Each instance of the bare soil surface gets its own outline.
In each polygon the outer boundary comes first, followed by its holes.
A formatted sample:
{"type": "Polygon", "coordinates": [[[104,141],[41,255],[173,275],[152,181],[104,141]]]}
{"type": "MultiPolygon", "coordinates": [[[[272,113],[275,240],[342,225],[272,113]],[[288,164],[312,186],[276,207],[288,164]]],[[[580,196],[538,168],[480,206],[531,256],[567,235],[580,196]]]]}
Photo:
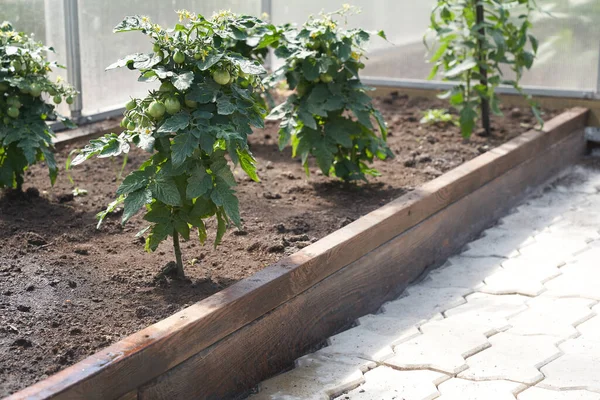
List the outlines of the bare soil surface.
{"type": "MultiPolygon", "coordinates": [[[[18,197],[9,191],[0,196],[0,396],[5,396],[44,378],[143,328],[248,276],[283,257],[302,248],[422,184],[531,128],[535,122],[529,109],[505,109],[506,119],[494,118],[495,131],[492,137],[484,138],[475,135],[466,143],[455,126],[420,125],[423,110],[434,107],[444,108],[443,102],[392,95],[375,101],[390,125],[389,145],[396,155],[395,159],[375,164],[383,176],[358,185],[346,185],[320,174],[314,166],[308,180],[299,161],[291,159],[289,150],[282,153],[277,149],[277,125],[273,124],[251,136],[251,148],[259,163],[260,184],[250,181],[238,167],[235,172],[239,182],[237,189],[244,226],[243,231],[230,230],[219,248],[193,240],[182,244],[188,281],[155,282],[154,277],[173,256],[170,242],[164,242],[154,254],[144,253],[143,239],[134,237],[147,224],[138,216],[122,227],[119,214],[111,215],[100,229],[96,229],[95,214],[103,209],[114,197],[121,160],[91,160],[73,170],[76,186],[89,192],[86,196],[72,197],[73,187],[63,173],[51,188],[44,165],[34,166],[26,175],[26,195],[18,197]]],[[[58,161],[63,165],[70,151],[86,144],[80,141],[58,150],[58,161]]],[[[127,171],[137,167],[147,155],[135,150],[130,156],[127,171]]],[[[545,110],[545,118],[549,119],[559,112],[545,110]]],[[[215,224],[211,222],[208,227],[214,235],[215,224]]]]}

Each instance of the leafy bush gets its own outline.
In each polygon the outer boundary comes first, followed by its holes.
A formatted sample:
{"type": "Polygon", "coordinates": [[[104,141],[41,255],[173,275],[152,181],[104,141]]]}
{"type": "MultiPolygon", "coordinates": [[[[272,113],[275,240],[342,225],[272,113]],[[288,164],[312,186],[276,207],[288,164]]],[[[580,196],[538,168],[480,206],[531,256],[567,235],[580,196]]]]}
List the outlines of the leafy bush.
{"type": "Polygon", "coordinates": [[[93,156],[109,157],[128,152],[132,143],[152,154],[138,169],[125,178],[117,191],[118,198],[99,214],[100,221],[120,204],[124,203],[123,224],[145,206],[144,219],[152,224],[145,244],[148,251],[154,251],[161,241],[172,235],[176,261],[176,271],[178,278],[184,275],[179,236],[189,240],[191,229],[196,229],[199,240],[203,243],[207,236],[205,219],[216,215],[217,225],[215,246],[220,242],[230,222],[239,227],[241,223],[238,200],[233,189],[236,183],[226,155],[252,178],[257,181],[255,161],[248,148],[247,136],[253,132],[251,126],[263,127],[265,112],[259,101],[260,75],[266,70],[258,63],[230,50],[230,39],[240,37],[241,26],[258,25],[262,22],[252,17],[234,18],[228,13],[220,13],[210,19],[184,11],[179,11],[180,23],[170,30],[166,30],[143,17],[135,16],[128,17],[115,28],[115,32],[140,31],[150,37],[154,44],[152,53],[135,53],[120,60],[107,68],[126,67],[140,71],[140,81],[161,81],[160,88],[141,99],[133,99],[127,103],[124,122],[127,130],[120,135],[110,134],[90,142],[71,163],[76,165],[93,156]]]}
{"type": "Polygon", "coordinates": [[[455,124],[456,122],[455,117],[447,112],[449,111],[445,109],[429,109],[423,113],[423,117],[420,121],[421,124],[455,124]]]}
{"type": "Polygon", "coordinates": [[[52,152],[53,148],[52,139],[55,135],[45,121],[60,119],[68,126],[74,126],[71,122],[57,113],[54,104],[45,101],[41,95],[47,94],[53,98],[53,102],[59,104],[64,97],[68,103],[72,103],[76,90],[59,82],[52,82],[48,76],[53,68],[63,67],[46,59],[46,53],[54,50],[35,41],[24,33],[15,31],[9,22],[4,22],[0,27],[0,188],[14,188],[20,191],[24,180],[24,173],[28,167],[39,161],[45,161],[49,170],[50,181],[53,185],[59,172],[52,152]]]}
{"type": "MultiPolygon", "coordinates": [[[[431,16],[431,29],[436,33],[435,42],[437,48],[430,60],[434,65],[430,75],[430,80],[442,71],[443,80],[455,82],[454,87],[440,97],[447,99],[460,113],[459,120],[463,136],[469,137],[475,128],[475,122],[478,116],[476,109],[481,106],[482,121],[485,134],[490,135],[489,110],[501,116],[496,88],[501,84],[510,85],[524,95],[519,83],[524,71],[532,67],[538,47],[538,40],[528,32],[531,27],[530,17],[536,6],[534,0],[499,1],[495,0],[439,0],[431,16]],[[511,76],[505,79],[504,73],[509,71],[511,76]]],[[[537,107],[530,96],[526,96],[537,119],[543,124],[537,107]]]]}
{"type": "MultiPolygon", "coordinates": [[[[364,54],[363,46],[370,38],[371,34],[365,30],[340,28],[334,17],[347,15],[353,10],[347,7],[338,11],[312,18],[298,31],[290,31],[283,33],[286,39],[275,51],[275,55],[286,60],[273,76],[270,82],[286,79],[290,89],[295,89],[295,93],[288,97],[286,102],[273,109],[268,118],[275,120],[282,120],[279,133],[279,145],[282,150],[291,140],[293,156],[299,155],[308,175],[308,156],[312,154],[324,175],[334,175],[346,181],[366,179],[366,175],[378,176],[378,172],[366,164],[376,157],[383,160],[394,155],[386,145],[387,128],[383,116],[373,107],[371,98],[366,94],[367,88],[360,82],[359,71],[365,67],[362,61],[364,54]],[[376,120],[381,136],[376,133],[371,117],[376,120]],[[347,111],[351,112],[355,119],[347,111]]],[[[377,32],[379,36],[385,38],[384,32],[377,32]]]]}

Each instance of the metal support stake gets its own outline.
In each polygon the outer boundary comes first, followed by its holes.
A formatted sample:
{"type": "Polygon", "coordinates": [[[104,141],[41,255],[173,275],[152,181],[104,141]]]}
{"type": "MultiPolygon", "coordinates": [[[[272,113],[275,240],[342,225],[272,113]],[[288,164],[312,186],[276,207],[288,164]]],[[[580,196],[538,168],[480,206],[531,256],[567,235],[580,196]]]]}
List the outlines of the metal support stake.
{"type": "MultiPolygon", "coordinates": [[[[269,19],[273,22],[272,9],[272,0],[261,0],[261,14],[267,14],[269,19]]],[[[264,66],[267,70],[271,71],[273,68],[273,54],[272,49],[269,48],[269,52],[265,60],[265,64],[264,66]]]]}
{"type": "Polygon", "coordinates": [[[600,96],[600,47],[599,45],[598,62],[598,69],[596,87],[596,96],[600,96]]]}
{"type": "Polygon", "coordinates": [[[80,94],[74,98],[74,102],[70,107],[72,119],[77,122],[81,117],[82,108],[83,104],[82,99],[82,88],[81,69],[80,48],[79,18],[78,9],[78,0],[64,0],[65,35],[66,41],[67,76],[70,84],[78,90],[80,94]]]}

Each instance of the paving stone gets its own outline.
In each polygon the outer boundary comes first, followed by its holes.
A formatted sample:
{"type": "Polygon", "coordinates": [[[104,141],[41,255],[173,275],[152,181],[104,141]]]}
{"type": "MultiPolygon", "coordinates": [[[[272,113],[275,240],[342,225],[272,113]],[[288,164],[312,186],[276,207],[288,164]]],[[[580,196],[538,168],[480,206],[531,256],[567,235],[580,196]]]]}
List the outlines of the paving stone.
{"type": "Polygon", "coordinates": [[[538,369],[562,354],[554,344],[559,340],[554,337],[541,335],[535,336],[522,336],[502,332],[488,339],[491,344],[491,347],[470,357],[467,361],[469,368],[459,374],[459,377],[474,380],[509,380],[530,385],[537,383],[545,377],[538,369]]]}
{"type": "MultiPolygon", "coordinates": [[[[529,309],[509,319],[508,322],[512,327],[506,332],[521,335],[549,335],[564,339],[573,338],[579,336],[580,329],[574,327],[593,317],[594,313],[590,308],[596,302],[588,299],[569,298],[559,299],[542,297],[538,297],[531,300],[527,303],[529,309]]],[[[598,332],[600,336],[600,329],[598,332]]]]}
{"type": "Polygon", "coordinates": [[[599,182],[597,171],[580,166],[576,166],[564,174],[564,178],[559,178],[554,184],[555,192],[570,194],[578,193],[593,194],[597,193],[600,186],[600,180],[599,182]]]}
{"type": "MultiPolygon", "coordinates": [[[[588,219],[580,222],[574,222],[571,220],[562,220],[545,229],[542,233],[548,232],[552,234],[561,235],[565,237],[572,236],[582,236],[588,240],[596,240],[600,238],[600,225],[593,223],[588,219]]],[[[580,209],[576,214],[582,212],[580,209]]]]}
{"type": "Polygon", "coordinates": [[[592,299],[600,301],[600,266],[592,266],[585,263],[572,263],[561,268],[561,275],[556,278],[549,281],[544,284],[547,289],[543,296],[558,297],[579,297],[592,299]]]}
{"type": "Polygon", "coordinates": [[[404,318],[391,318],[381,314],[376,315],[370,314],[369,315],[359,318],[358,323],[361,328],[366,329],[379,335],[391,337],[393,340],[390,344],[395,345],[401,342],[421,334],[418,328],[404,318]]]}
{"type": "Polygon", "coordinates": [[[450,378],[449,376],[438,372],[430,371],[398,371],[385,366],[381,366],[365,373],[364,377],[365,383],[343,395],[337,399],[362,400],[426,400],[435,399],[440,395],[436,386],[450,378]]]}
{"type": "Polygon", "coordinates": [[[328,346],[318,351],[316,355],[343,356],[354,356],[378,362],[393,356],[392,345],[395,339],[394,337],[380,335],[360,326],[345,331],[328,339],[328,346]]]}
{"type": "Polygon", "coordinates": [[[502,269],[484,279],[485,284],[476,290],[486,293],[495,294],[521,294],[527,296],[536,296],[545,291],[546,289],[543,283],[561,274],[560,270],[555,266],[559,263],[548,260],[544,261],[526,256],[520,256],[506,260],[502,265],[502,269]]]}
{"type": "Polygon", "coordinates": [[[517,397],[518,400],[600,400],[600,394],[582,390],[566,391],[560,391],[544,389],[537,387],[531,387],[520,393],[517,397]]]}
{"type": "Polygon", "coordinates": [[[395,356],[386,360],[385,364],[402,370],[421,369],[431,369],[450,374],[456,374],[466,369],[467,365],[465,359],[490,346],[486,336],[465,324],[457,324],[450,320],[443,320],[430,322],[421,326],[423,334],[394,347],[395,356]]]}
{"type": "Polygon", "coordinates": [[[561,215],[567,210],[563,205],[555,207],[538,207],[524,206],[518,207],[516,212],[500,219],[498,227],[513,232],[518,232],[522,235],[527,233],[532,234],[549,226],[561,220],[562,219],[561,215]]]}
{"type": "Polygon", "coordinates": [[[454,257],[438,269],[431,271],[428,276],[422,283],[423,286],[442,288],[450,287],[475,289],[483,285],[483,280],[488,276],[498,271],[502,271],[501,262],[505,259],[494,257],[485,257],[481,258],[465,257],[454,257]]]}
{"type": "Polygon", "coordinates": [[[523,205],[518,207],[525,212],[530,208],[539,208],[544,209],[551,208],[561,215],[568,210],[575,209],[580,206],[589,203],[588,197],[591,197],[587,194],[577,193],[546,192],[544,193],[539,193],[534,195],[525,201],[523,205]]]}
{"type": "Polygon", "coordinates": [[[600,340],[600,304],[592,308],[592,310],[596,315],[584,322],[579,325],[577,325],[576,330],[581,334],[583,339],[600,340]]]}
{"type": "Polygon", "coordinates": [[[254,400],[285,400],[318,399],[328,400],[332,397],[354,388],[365,382],[363,373],[377,365],[373,362],[349,357],[337,357],[333,358],[313,355],[308,355],[296,360],[296,368],[290,371],[270,379],[260,384],[259,393],[250,398],[254,400]]]}
{"type": "Polygon", "coordinates": [[[475,382],[458,378],[454,378],[440,384],[438,388],[442,395],[436,400],[514,400],[517,392],[523,389],[523,385],[515,382],[511,382],[504,380],[499,380],[480,382],[475,382]]]}
{"type": "Polygon", "coordinates": [[[432,319],[439,319],[443,318],[441,313],[466,302],[463,296],[473,291],[472,289],[458,288],[434,288],[421,285],[417,285],[407,288],[408,295],[397,300],[383,304],[383,316],[401,319],[405,322],[418,326],[432,319]]]}
{"type": "Polygon", "coordinates": [[[501,296],[482,293],[475,293],[466,297],[467,303],[449,310],[444,313],[448,319],[453,319],[457,321],[462,321],[463,323],[486,328],[489,335],[508,329],[510,326],[507,319],[528,309],[525,303],[527,298],[519,295],[503,295],[501,296]]]}
{"type": "Polygon", "coordinates": [[[464,257],[499,257],[508,258],[517,256],[519,253],[518,249],[530,245],[535,242],[532,236],[533,232],[528,230],[509,230],[498,228],[492,228],[485,231],[483,237],[468,244],[467,250],[460,254],[464,257]]]}
{"type": "Polygon", "coordinates": [[[569,234],[561,235],[549,232],[544,232],[535,236],[535,242],[528,246],[519,249],[520,254],[533,258],[543,258],[552,257],[559,261],[567,261],[576,253],[583,251],[588,245],[589,239],[586,234],[580,235],[569,234]]]}
{"type": "Polygon", "coordinates": [[[569,340],[563,343],[559,346],[564,355],[555,360],[542,368],[541,371],[546,377],[538,386],[546,388],[565,390],[571,390],[582,389],[600,393],[600,350],[600,341],[581,338],[569,340]]]}

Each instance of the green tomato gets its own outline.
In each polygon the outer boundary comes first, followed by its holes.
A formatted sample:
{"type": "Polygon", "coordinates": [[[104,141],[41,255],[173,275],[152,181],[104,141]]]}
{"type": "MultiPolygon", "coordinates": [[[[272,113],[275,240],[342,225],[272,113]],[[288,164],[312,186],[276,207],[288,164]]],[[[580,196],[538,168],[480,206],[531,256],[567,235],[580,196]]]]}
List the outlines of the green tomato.
{"type": "Polygon", "coordinates": [[[74,100],[72,96],[67,96],[65,100],[68,105],[73,104],[74,100]]]}
{"type": "Polygon", "coordinates": [[[172,97],[165,99],[165,107],[167,112],[172,115],[178,113],[181,109],[181,104],[176,98],[172,97]]]}
{"type": "Polygon", "coordinates": [[[14,68],[15,72],[20,72],[22,69],[22,65],[19,61],[15,60],[14,59],[11,63],[11,66],[14,68]]]}
{"type": "Polygon", "coordinates": [[[8,90],[9,89],[9,85],[5,82],[0,82],[0,92],[4,92],[8,90]]]}
{"type": "Polygon", "coordinates": [[[193,109],[197,108],[198,104],[196,101],[190,99],[186,96],[185,100],[184,101],[186,106],[189,108],[193,109]]]}
{"type": "Polygon", "coordinates": [[[135,100],[133,99],[132,99],[128,102],[127,102],[125,106],[126,110],[131,110],[135,108],[137,104],[135,100]]]}
{"type": "Polygon", "coordinates": [[[307,93],[308,89],[308,84],[306,81],[302,81],[297,85],[296,89],[297,93],[300,97],[302,97],[307,93]]]}
{"type": "Polygon", "coordinates": [[[6,125],[8,125],[10,122],[10,118],[8,117],[4,117],[3,119],[3,123],[6,125]]]}
{"type": "Polygon", "coordinates": [[[62,97],[59,95],[57,95],[53,97],[53,102],[56,104],[60,104],[62,101],[62,97]]]}
{"type": "Polygon", "coordinates": [[[176,90],[176,89],[172,83],[168,81],[167,81],[165,82],[164,82],[160,85],[159,92],[175,92],[176,90]]]}
{"type": "Polygon", "coordinates": [[[175,63],[180,64],[184,63],[185,59],[185,57],[184,53],[178,50],[178,52],[177,50],[173,56],[173,59],[175,63]]]}
{"type": "Polygon", "coordinates": [[[159,53],[157,52],[161,51],[161,49],[160,45],[158,43],[154,43],[153,47],[153,51],[156,53],[159,53]]]}
{"type": "Polygon", "coordinates": [[[225,85],[229,83],[231,77],[228,71],[224,70],[218,70],[214,72],[212,76],[215,81],[216,82],[221,85],[225,85]]]}
{"type": "Polygon", "coordinates": [[[127,125],[127,129],[130,131],[131,131],[135,130],[136,126],[135,122],[131,121],[129,121],[127,125]]]}
{"type": "Polygon", "coordinates": [[[195,53],[193,57],[194,57],[195,60],[200,60],[202,57],[203,56],[199,53],[195,53]]]}
{"type": "Polygon", "coordinates": [[[10,96],[6,101],[7,105],[19,108],[21,105],[19,98],[16,96],[10,96]]]}
{"type": "Polygon", "coordinates": [[[9,107],[7,110],[7,115],[12,118],[16,118],[19,116],[19,112],[18,108],[14,107],[9,107]]]}
{"type": "Polygon", "coordinates": [[[243,88],[247,88],[249,86],[250,82],[246,79],[245,79],[240,82],[240,86],[243,88]]]}
{"type": "Polygon", "coordinates": [[[53,96],[57,95],[57,91],[53,88],[52,88],[48,90],[48,94],[51,96],[53,96]]]}
{"type": "Polygon", "coordinates": [[[164,114],[166,110],[165,105],[160,102],[155,100],[148,107],[147,112],[152,118],[156,119],[160,119],[164,114]]]}
{"type": "Polygon", "coordinates": [[[126,128],[129,122],[130,122],[129,118],[125,117],[124,117],[120,123],[120,126],[124,128],[126,128]]]}
{"type": "Polygon", "coordinates": [[[333,77],[329,74],[325,73],[326,74],[321,74],[320,77],[321,82],[325,83],[329,83],[333,81],[333,77]]]}
{"type": "Polygon", "coordinates": [[[37,84],[35,84],[35,83],[31,85],[30,90],[30,94],[34,97],[38,97],[40,96],[42,91],[41,87],[37,84]]]}

